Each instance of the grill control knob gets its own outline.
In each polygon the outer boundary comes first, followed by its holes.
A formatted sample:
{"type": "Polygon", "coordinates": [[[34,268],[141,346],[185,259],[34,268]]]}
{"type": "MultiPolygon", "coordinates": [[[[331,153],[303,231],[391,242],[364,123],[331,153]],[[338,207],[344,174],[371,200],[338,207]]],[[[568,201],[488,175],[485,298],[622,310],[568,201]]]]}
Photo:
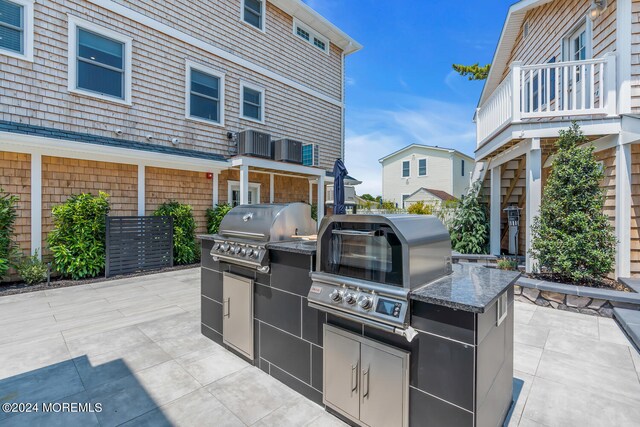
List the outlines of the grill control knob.
{"type": "Polygon", "coordinates": [[[241,247],[239,246],[232,246],[232,251],[235,255],[236,254],[240,253],[241,249],[241,247]]]}
{"type": "Polygon", "coordinates": [[[255,259],[259,258],[260,254],[260,251],[256,249],[256,251],[255,249],[252,255],[253,258],[255,259]]]}
{"type": "Polygon", "coordinates": [[[240,251],[240,255],[242,256],[246,256],[247,250],[246,248],[242,248],[240,251]]]}
{"type": "Polygon", "coordinates": [[[341,302],[342,298],[342,295],[340,291],[336,290],[335,290],[331,292],[330,296],[331,300],[337,303],[341,302]]]}
{"type": "Polygon", "coordinates": [[[214,244],[212,249],[215,251],[218,251],[221,245],[219,244],[221,243],[216,243],[214,244]]]}
{"type": "Polygon", "coordinates": [[[247,257],[251,257],[253,253],[253,249],[251,248],[247,248],[245,253],[247,257]]]}
{"type": "Polygon", "coordinates": [[[225,243],[220,246],[220,251],[222,252],[226,252],[228,251],[230,247],[229,245],[225,243]]]}
{"type": "Polygon", "coordinates": [[[366,310],[367,310],[371,309],[373,304],[373,299],[370,297],[364,296],[359,299],[358,304],[360,307],[366,310]]]}
{"type": "Polygon", "coordinates": [[[347,293],[345,297],[345,300],[348,304],[353,305],[355,304],[357,299],[355,294],[351,293],[347,293]]]}

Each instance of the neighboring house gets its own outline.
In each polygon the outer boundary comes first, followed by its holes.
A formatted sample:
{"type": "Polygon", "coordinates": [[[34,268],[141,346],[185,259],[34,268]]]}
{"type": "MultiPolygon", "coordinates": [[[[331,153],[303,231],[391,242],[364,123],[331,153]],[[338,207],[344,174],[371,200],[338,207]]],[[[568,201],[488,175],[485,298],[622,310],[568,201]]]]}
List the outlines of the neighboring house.
{"type": "Polygon", "coordinates": [[[0,100],[0,187],[20,197],[17,236],[21,249],[33,252],[41,247],[52,226],[51,208],[76,193],[105,191],[111,195],[112,215],[147,215],[169,198],[193,205],[199,232],[205,229],[205,209],[221,202],[242,203],[303,201],[323,205],[324,183],[333,181],[328,171],[336,158],[344,157],[344,57],[362,48],[359,44],[300,0],[223,0],[211,2],[146,2],[119,0],[0,0],[0,100]],[[237,155],[237,132],[250,128],[271,134],[273,139],[286,138],[302,141],[304,166],[237,155]]]}
{"type": "Polygon", "coordinates": [[[400,209],[408,207],[406,199],[422,188],[427,188],[445,192],[457,198],[461,197],[467,190],[469,186],[471,173],[474,168],[474,159],[456,150],[434,146],[418,144],[412,144],[388,155],[378,160],[382,165],[382,200],[394,202],[400,209]]]}
{"type": "Polygon", "coordinates": [[[404,200],[405,206],[408,207],[412,204],[420,202],[431,205],[440,204],[444,202],[449,202],[457,200],[454,196],[444,191],[434,189],[426,188],[420,188],[410,195],[404,200]]]}
{"type": "MultiPolygon", "coordinates": [[[[531,226],[533,218],[538,216],[542,192],[553,160],[554,146],[559,130],[568,128],[575,119],[594,146],[598,157],[602,162],[606,177],[602,184],[606,192],[606,211],[615,227],[618,244],[616,271],[618,277],[640,275],[640,238],[638,232],[640,217],[640,192],[634,184],[640,182],[640,86],[638,75],[640,71],[640,1],[633,0],[524,0],[510,7],[476,113],[477,135],[476,160],[483,171],[474,176],[484,180],[491,214],[491,253],[498,254],[509,246],[504,208],[512,204],[522,209],[519,255],[528,254],[531,247],[531,226]]],[[[533,269],[536,261],[527,255],[527,270],[533,269]]]]}

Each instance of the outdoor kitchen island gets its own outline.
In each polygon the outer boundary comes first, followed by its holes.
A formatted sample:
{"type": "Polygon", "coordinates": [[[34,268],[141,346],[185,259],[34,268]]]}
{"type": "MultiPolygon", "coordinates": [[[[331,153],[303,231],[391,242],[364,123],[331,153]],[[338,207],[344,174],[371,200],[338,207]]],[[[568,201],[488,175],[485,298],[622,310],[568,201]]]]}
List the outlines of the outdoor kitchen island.
{"type": "MultiPolygon", "coordinates": [[[[513,283],[519,274],[467,264],[453,264],[452,273],[409,293],[410,327],[418,334],[409,342],[407,338],[354,320],[309,307],[308,296],[313,284],[309,273],[316,270],[316,243],[303,241],[268,243],[271,270],[267,273],[213,259],[209,254],[215,243],[214,236],[202,235],[202,333],[223,346],[223,317],[234,316],[234,305],[223,298],[224,275],[244,277],[252,281],[250,324],[245,324],[253,345],[250,357],[231,346],[226,347],[277,379],[351,424],[375,427],[402,426],[497,426],[502,424],[512,402],[513,360],[513,283]],[[354,360],[336,365],[335,351],[327,361],[323,359],[325,348],[330,342],[352,346],[354,360]],[[342,386],[345,391],[338,391],[335,399],[323,402],[323,390],[333,392],[342,386]]],[[[348,357],[349,349],[336,353],[348,357]]]]}

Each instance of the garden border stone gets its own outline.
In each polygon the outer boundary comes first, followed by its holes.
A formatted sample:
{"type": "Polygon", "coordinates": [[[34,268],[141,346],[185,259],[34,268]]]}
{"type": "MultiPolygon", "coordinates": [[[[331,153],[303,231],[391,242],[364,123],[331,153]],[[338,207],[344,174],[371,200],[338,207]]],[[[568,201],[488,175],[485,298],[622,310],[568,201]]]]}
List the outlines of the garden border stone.
{"type": "Polygon", "coordinates": [[[557,309],[605,317],[613,317],[613,308],[622,308],[640,311],[640,294],[636,288],[640,285],[640,280],[636,281],[637,287],[630,286],[625,279],[619,280],[635,291],[635,293],[604,289],[583,287],[574,285],[558,283],[524,277],[520,277],[514,286],[516,300],[557,309]]]}

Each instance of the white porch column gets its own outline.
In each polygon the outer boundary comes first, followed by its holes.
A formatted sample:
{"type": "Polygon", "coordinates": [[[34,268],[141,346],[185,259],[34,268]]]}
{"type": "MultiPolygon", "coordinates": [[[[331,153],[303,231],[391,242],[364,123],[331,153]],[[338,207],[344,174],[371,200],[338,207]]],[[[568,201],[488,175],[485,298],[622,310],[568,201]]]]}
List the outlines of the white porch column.
{"type": "Polygon", "coordinates": [[[219,204],[219,171],[215,171],[213,172],[212,195],[212,203],[213,207],[214,207],[219,204]]]}
{"type": "Polygon", "coordinates": [[[318,178],[317,209],[317,222],[318,228],[324,216],[325,200],[325,176],[321,174],[318,178]]]}
{"type": "Polygon", "coordinates": [[[137,184],[138,182],[137,191],[137,198],[138,216],[144,216],[146,213],[146,173],[146,168],[145,164],[138,164],[138,171],[137,184]]]}
{"type": "Polygon", "coordinates": [[[631,144],[620,144],[621,135],[619,138],[619,144],[616,148],[616,179],[615,222],[615,232],[618,242],[616,256],[616,266],[615,271],[616,277],[630,277],[631,271],[630,261],[631,241],[631,206],[632,202],[631,195],[631,144]]]}
{"type": "Polygon", "coordinates": [[[312,204],[313,198],[313,182],[310,178],[309,183],[309,204],[312,204]]]}
{"type": "Polygon", "coordinates": [[[526,247],[526,272],[532,272],[536,265],[536,261],[529,254],[529,250],[531,249],[532,239],[531,225],[533,224],[533,219],[539,215],[542,191],[542,172],[540,138],[533,138],[531,142],[531,148],[526,154],[526,247]]]}
{"type": "Polygon", "coordinates": [[[37,250],[39,259],[41,259],[42,253],[42,157],[40,153],[31,153],[31,177],[30,181],[31,193],[31,253],[33,256],[37,250]]]}
{"type": "Polygon", "coordinates": [[[248,204],[248,195],[249,187],[248,183],[249,173],[247,165],[240,165],[240,180],[239,184],[240,190],[240,205],[244,205],[248,204]]]}
{"type": "Polygon", "coordinates": [[[275,198],[274,195],[274,175],[273,173],[269,175],[270,179],[270,188],[269,192],[270,196],[270,203],[274,203],[275,198]]]}
{"type": "Polygon", "coordinates": [[[501,166],[497,166],[491,169],[490,217],[490,253],[494,255],[500,255],[501,243],[501,166]]]}

